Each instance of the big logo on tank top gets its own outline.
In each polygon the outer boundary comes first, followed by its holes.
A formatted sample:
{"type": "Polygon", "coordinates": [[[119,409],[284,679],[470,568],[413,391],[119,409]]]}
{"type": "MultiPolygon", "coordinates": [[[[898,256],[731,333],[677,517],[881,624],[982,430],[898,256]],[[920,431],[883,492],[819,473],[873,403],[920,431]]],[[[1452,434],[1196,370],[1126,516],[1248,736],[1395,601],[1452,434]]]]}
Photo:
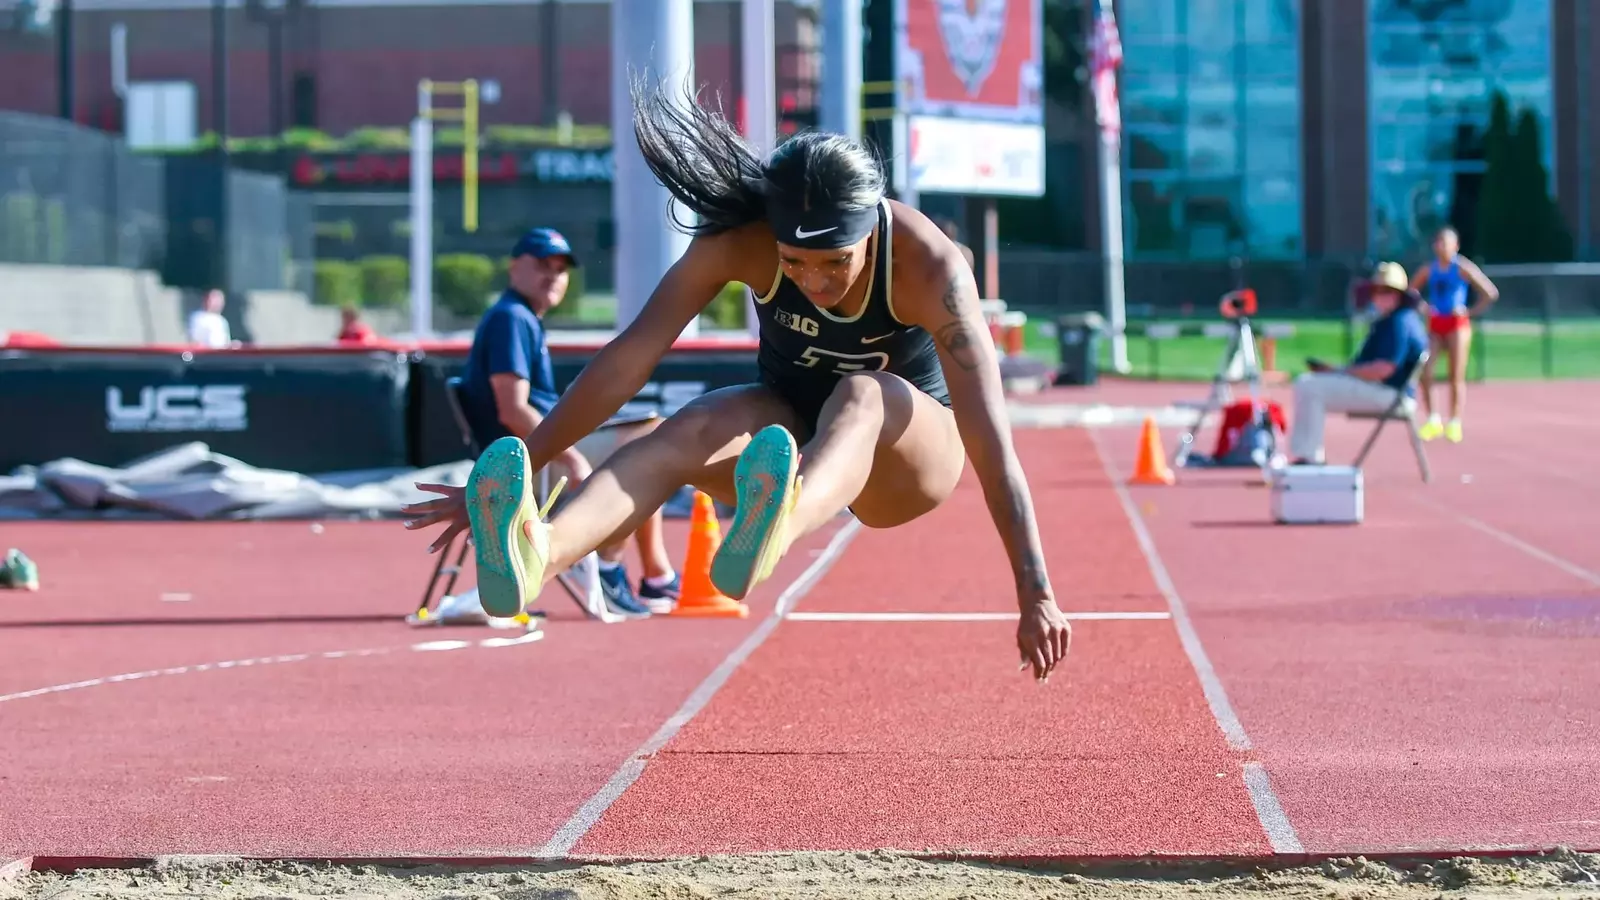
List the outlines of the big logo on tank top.
{"type": "Polygon", "coordinates": [[[818,322],[814,319],[779,308],[774,308],[774,319],[777,324],[803,335],[810,337],[818,337],[820,329],[818,322]]]}

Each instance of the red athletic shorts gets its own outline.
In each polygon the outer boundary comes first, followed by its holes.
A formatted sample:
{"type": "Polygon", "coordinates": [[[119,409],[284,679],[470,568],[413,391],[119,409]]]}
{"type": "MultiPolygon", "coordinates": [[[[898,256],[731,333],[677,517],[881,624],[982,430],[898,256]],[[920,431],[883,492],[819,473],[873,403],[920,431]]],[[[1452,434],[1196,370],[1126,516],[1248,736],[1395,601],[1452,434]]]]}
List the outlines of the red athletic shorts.
{"type": "Polygon", "coordinates": [[[1464,313],[1457,314],[1435,314],[1429,318],[1429,329],[1432,334],[1443,337],[1459,331],[1471,333],[1471,319],[1464,313]]]}

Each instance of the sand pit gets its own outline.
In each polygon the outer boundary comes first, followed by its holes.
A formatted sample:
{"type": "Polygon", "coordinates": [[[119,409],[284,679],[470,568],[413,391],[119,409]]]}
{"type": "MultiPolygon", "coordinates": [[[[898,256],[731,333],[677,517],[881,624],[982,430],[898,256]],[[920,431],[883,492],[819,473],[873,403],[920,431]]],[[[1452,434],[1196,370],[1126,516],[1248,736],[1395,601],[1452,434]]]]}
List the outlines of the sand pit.
{"type": "Polygon", "coordinates": [[[81,898],[302,900],[315,897],[474,900],[689,900],[693,898],[791,900],[1042,900],[1048,898],[1233,900],[1237,898],[1325,898],[1329,900],[1434,900],[1438,898],[1600,898],[1600,856],[1559,851],[1535,857],[1489,860],[1464,857],[1432,862],[1370,862],[1361,858],[1332,860],[1316,866],[1272,870],[1168,865],[1023,869],[972,862],[933,862],[887,853],[819,853],[701,858],[652,863],[529,866],[470,869],[439,867],[400,868],[169,857],[148,868],[84,870],[70,874],[24,872],[0,882],[0,900],[75,900],[81,898]]]}

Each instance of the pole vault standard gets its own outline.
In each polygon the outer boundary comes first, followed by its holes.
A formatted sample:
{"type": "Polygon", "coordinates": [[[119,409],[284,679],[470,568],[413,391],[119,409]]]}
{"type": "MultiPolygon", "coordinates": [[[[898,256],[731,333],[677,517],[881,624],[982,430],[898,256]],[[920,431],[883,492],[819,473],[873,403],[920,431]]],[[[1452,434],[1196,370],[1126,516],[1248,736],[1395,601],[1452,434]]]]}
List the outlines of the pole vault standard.
{"type": "Polygon", "coordinates": [[[462,165],[463,229],[469,233],[476,232],[478,225],[479,88],[478,81],[444,82],[423,79],[418,86],[418,111],[412,122],[410,147],[410,285],[411,289],[410,308],[413,338],[432,336],[433,284],[433,119],[460,120],[463,129],[462,165]],[[435,95],[460,95],[463,104],[457,108],[436,108],[433,102],[435,95]]]}

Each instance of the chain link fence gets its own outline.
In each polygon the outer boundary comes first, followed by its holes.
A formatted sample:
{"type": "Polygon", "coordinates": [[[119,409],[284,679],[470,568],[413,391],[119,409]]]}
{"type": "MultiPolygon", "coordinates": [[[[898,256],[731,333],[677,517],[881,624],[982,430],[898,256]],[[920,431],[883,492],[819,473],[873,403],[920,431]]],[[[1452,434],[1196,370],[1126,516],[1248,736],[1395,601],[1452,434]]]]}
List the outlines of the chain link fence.
{"type": "Polygon", "coordinates": [[[315,214],[310,199],[289,189],[281,176],[229,167],[227,183],[227,258],[217,254],[222,191],[219,161],[207,154],[158,156],[135,153],[115,136],[56,119],[0,111],[0,263],[120,268],[156,271],[168,285],[198,290],[220,285],[231,291],[296,290],[311,296],[315,214]]]}
{"type": "Polygon", "coordinates": [[[165,254],[168,223],[165,194],[165,171],[161,160],[138,156],[114,137],[58,120],[0,111],[0,262],[72,266],[102,266],[157,270],[165,254]]]}

